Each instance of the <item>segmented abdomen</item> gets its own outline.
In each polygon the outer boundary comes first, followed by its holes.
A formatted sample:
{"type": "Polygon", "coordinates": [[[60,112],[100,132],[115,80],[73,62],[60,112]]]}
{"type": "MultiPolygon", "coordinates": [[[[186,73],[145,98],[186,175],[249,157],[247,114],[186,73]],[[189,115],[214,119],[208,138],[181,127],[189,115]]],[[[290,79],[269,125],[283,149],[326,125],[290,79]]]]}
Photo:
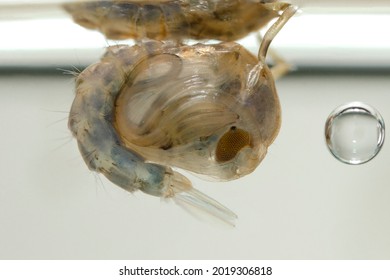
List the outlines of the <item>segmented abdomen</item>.
{"type": "Polygon", "coordinates": [[[273,10],[272,6],[268,6],[260,1],[244,0],[200,0],[196,1],[190,0],[171,0],[141,1],[133,0],[105,1],[97,1],[69,3],[64,5],[65,9],[73,16],[75,22],[87,28],[100,30],[108,39],[124,39],[129,38],[140,39],[147,38],[159,40],[170,39],[180,40],[185,38],[200,39],[214,39],[226,41],[232,41],[245,36],[250,32],[260,29],[272,19],[278,16],[277,11],[273,10]]]}

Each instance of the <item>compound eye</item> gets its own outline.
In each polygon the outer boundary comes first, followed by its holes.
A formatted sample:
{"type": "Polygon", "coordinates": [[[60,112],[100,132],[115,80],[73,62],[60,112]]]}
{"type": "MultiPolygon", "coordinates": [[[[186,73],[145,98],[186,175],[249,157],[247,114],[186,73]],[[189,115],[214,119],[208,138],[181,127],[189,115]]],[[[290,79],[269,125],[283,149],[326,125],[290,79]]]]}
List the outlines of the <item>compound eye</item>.
{"type": "Polygon", "coordinates": [[[243,148],[251,145],[251,139],[250,134],[246,131],[232,126],[229,131],[226,132],[220,139],[217,145],[216,150],[216,160],[221,163],[229,161],[235,158],[238,152],[243,148]]]}

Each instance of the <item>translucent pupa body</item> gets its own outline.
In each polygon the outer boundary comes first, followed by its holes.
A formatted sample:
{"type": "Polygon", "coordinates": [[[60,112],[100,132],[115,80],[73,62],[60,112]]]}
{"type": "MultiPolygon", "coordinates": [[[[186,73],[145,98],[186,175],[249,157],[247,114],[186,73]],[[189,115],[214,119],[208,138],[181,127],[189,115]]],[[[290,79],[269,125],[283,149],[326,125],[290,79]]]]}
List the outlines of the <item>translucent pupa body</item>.
{"type": "Polygon", "coordinates": [[[275,1],[247,0],[159,0],[152,1],[144,0],[125,0],[101,1],[83,1],[65,4],[64,8],[71,14],[75,22],[87,28],[99,30],[109,39],[125,39],[129,38],[138,39],[148,38],[158,40],[164,40],[171,39],[176,40],[189,39],[213,39],[225,41],[232,41],[244,37],[252,31],[257,31],[279,15],[289,4],[275,1]]]}
{"type": "Polygon", "coordinates": [[[232,42],[216,44],[198,44],[190,46],[171,41],[165,42],[146,40],[134,46],[119,45],[110,47],[99,63],[90,66],[76,78],[76,96],[70,112],[69,127],[76,139],[83,158],[90,169],[103,174],[115,184],[130,192],[140,190],[151,195],[174,199],[178,202],[190,205],[205,211],[229,223],[233,223],[236,215],[218,202],[194,189],[188,179],[176,171],[178,167],[209,178],[223,180],[236,179],[252,172],[260,163],[277,134],[280,126],[280,106],[271,71],[265,62],[268,46],[277,33],[295,12],[296,8],[289,5],[267,32],[261,44],[257,58],[239,44],[232,42]]]}

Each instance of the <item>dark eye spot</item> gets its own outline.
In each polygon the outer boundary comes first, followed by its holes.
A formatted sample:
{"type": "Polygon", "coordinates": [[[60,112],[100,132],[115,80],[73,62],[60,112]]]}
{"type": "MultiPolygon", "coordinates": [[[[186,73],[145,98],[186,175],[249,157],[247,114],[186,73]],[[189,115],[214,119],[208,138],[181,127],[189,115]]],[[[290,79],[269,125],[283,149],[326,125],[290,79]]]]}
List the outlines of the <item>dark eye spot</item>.
{"type": "Polygon", "coordinates": [[[173,147],[173,143],[172,142],[168,142],[170,143],[166,143],[165,145],[160,146],[160,149],[164,150],[168,150],[173,147]]]}
{"type": "Polygon", "coordinates": [[[243,148],[250,145],[251,142],[250,135],[247,131],[240,129],[235,126],[232,126],[229,131],[226,132],[220,139],[217,145],[216,152],[216,160],[219,162],[226,162],[231,160],[235,158],[238,152],[243,148]]]}

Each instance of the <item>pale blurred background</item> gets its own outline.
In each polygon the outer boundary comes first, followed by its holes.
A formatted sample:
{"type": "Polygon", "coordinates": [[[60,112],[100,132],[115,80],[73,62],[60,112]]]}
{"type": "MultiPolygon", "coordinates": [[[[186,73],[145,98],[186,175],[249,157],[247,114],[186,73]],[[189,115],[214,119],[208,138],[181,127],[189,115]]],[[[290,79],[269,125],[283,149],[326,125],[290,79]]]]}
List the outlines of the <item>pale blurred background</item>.
{"type": "MultiPolygon", "coordinates": [[[[104,47],[117,42],[108,42],[98,33],[86,30],[74,24],[54,4],[41,9],[14,5],[20,2],[31,5],[31,1],[0,1],[0,127],[1,131],[0,182],[0,259],[390,259],[390,177],[388,170],[390,163],[390,151],[386,142],[378,156],[366,164],[358,166],[346,165],[336,160],[327,149],[324,137],[324,124],[330,112],[339,105],[351,101],[363,101],[376,108],[386,121],[390,120],[390,30],[390,5],[383,1],[353,1],[353,6],[347,1],[301,1],[292,2],[301,6],[301,12],[287,24],[272,45],[289,62],[295,66],[296,70],[276,82],[283,109],[283,122],[280,134],[263,162],[254,173],[237,181],[226,183],[205,182],[190,176],[196,187],[232,209],[239,217],[235,228],[228,228],[217,223],[199,221],[172,203],[167,203],[141,193],[129,194],[87,169],[67,128],[67,115],[74,96],[73,76],[66,74],[67,70],[84,67],[97,60],[104,51],[104,47]]],[[[244,46],[255,51],[258,43],[252,37],[243,41],[244,46]]]]}

